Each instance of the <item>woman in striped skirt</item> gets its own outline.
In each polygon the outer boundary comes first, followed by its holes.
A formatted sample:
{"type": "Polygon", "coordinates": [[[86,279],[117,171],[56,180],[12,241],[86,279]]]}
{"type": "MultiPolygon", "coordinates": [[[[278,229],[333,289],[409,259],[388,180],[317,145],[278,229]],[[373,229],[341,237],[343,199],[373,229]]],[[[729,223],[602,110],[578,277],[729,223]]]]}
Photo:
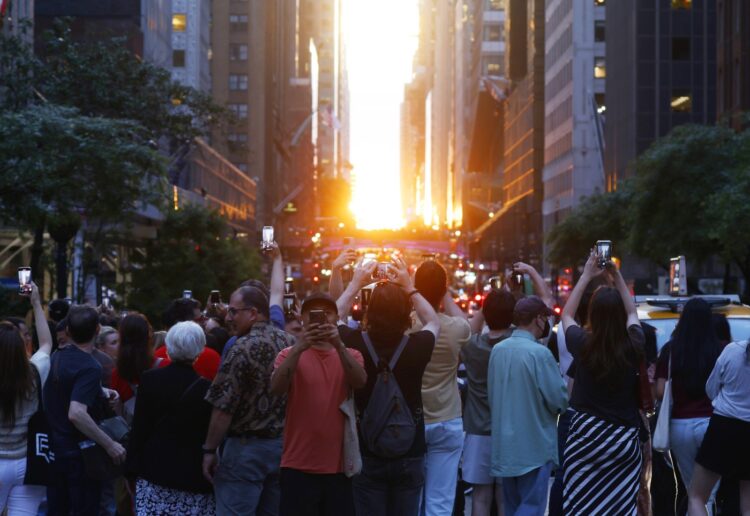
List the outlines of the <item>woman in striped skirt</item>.
{"type": "Polygon", "coordinates": [[[620,273],[610,261],[603,269],[599,267],[599,256],[592,253],[587,262],[582,276],[572,293],[562,313],[562,322],[568,348],[575,359],[567,374],[574,380],[570,406],[577,412],[572,420],[564,451],[563,507],[565,515],[635,515],[637,511],[637,499],[641,466],[641,451],[639,439],[640,420],[638,392],[638,367],[642,354],[645,337],[637,316],[635,304],[620,273]],[[573,317],[588,283],[598,274],[605,274],[616,288],[602,286],[595,291],[589,305],[588,327],[584,329],[577,325],[573,317]]]}

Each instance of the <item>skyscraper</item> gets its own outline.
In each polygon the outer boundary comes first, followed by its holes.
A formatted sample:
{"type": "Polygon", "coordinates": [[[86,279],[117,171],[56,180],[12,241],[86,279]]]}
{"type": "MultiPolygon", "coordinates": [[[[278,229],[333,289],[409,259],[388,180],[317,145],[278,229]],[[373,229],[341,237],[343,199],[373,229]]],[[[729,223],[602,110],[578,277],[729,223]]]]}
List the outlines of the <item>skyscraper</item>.
{"type": "Polygon", "coordinates": [[[717,7],[718,32],[717,37],[718,61],[717,114],[720,120],[727,118],[733,127],[739,129],[744,125],[739,115],[750,110],[750,4],[745,0],[718,0],[717,7]]]}
{"type": "Polygon", "coordinates": [[[207,93],[211,91],[210,52],[211,4],[210,0],[172,0],[172,57],[171,70],[173,79],[183,84],[207,93]]]}

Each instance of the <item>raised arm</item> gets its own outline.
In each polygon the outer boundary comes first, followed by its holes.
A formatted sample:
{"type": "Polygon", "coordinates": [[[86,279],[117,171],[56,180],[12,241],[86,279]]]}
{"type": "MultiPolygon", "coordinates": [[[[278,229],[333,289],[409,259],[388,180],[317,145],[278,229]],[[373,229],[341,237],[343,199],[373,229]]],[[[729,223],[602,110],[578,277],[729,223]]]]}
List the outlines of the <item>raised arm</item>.
{"type": "Polygon", "coordinates": [[[469,319],[469,323],[471,328],[471,334],[481,333],[484,327],[485,321],[483,310],[479,310],[474,312],[473,316],[469,319]]]}
{"type": "Polygon", "coordinates": [[[468,320],[468,316],[455,302],[449,290],[445,292],[447,293],[444,295],[443,302],[444,313],[449,316],[454,317],[460,317],[464,319],[468,320]]]}
{"type": "Polygon", "coordinates": [[[528,274],[531,277],[534,287],[535,294],[541,298],[547,306],[551,308],[554,304],[554,300],[552,292],[550,288],[536,269],[530,265],[522,262],[514,263],[514,270],[528,274]]]}
{"type": "Polygon", "coordinates": [[[395,281],[410,298],[413,304],[417,316],[423,325],[423,330],[429,331],[434,334],[436,341],[439,336],[440,330],[440,323],[438,315],[430,304],[414,286],[413,282],[409,274],[408,267],[402,258],[396,257],[394,261],[396,272],[395,281]]]}
{"type": "Polygon", "coordinates": [[[575,320],[575,316],[587,286],[593,278],[602,272],[598,265],[598,256],[592,251],[584,267],[583,273],[570,295],[561,313],[561,323],[563,327],[563,331],[567,331],[569,327],[577,325],[575,320]]]}
{"type": "Polygon", "coordinates": [[[633,298],[619,270],[614,263],[610,262],[607,265],[607,273],[611,276],[618,291],[622,299],[628,316],[627,321],[627,327],[640,324],[637,313],[637,309],[633,298]]]}
{"type": "Polygon", "coordinates": [[[346,249],[340,253],[338,257],[332,262],[331,274],[329,284],[329,295],[334,299],[338,299],[341,295],[343,293],[344,287],[342,275],[342,270],[347,264],[356,262],[357,257],[356,252],[352,249],[346,249]]]}
{"type": "Polygon", "coordinates": [[[337,299],[336,303],[339,316],[343,321],[349,315],[353,302],[360,289],[363,288],[373,282],[371,278],[372,273],[377,265],[376,261],[365,264],[361,262],[355,266],[352,280],[344,291],[337,299]]]}
{"type": "Polygon", "coordinates": [[[39,290],[36,284],[32,281],[31,288],[30,299],[34,316],[35,327],[39,345],[39,350],[49,355],[52,353],[52,337],[42,305],[39,290]]]}
{"type": "Polygon", "coordinates": [[[269,301],[269,306],[282,306],[282,302],[284,293],[284,282],[285,280],[283,266],[283,260],[280,248],[278,244],[274,242],[273,244],[272,251],[273,260],[270,284],[269,301]]]}

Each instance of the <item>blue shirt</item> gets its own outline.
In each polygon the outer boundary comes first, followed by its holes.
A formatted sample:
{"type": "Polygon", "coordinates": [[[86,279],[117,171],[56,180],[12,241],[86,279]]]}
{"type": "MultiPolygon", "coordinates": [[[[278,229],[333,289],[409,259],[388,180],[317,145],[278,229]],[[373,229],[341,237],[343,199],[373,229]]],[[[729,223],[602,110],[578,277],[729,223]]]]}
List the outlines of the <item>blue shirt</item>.
{"type": "Polygon", "coordinates": [[[557,418],[568,406],[567,389],[551,351],[536,340],[532,334],[516,328],[510,337],[495,345],[491,350],[488,371],[488,394],[490,403],[492,452],[491,457],[491,475],[497,477],[519,477],[550,462],[558,466],[557,418]]]}
{"type": "MultiPolygon", "coordinates": [[[[283,331],[286,325],[283,309],[277,305],[271,305],[269,309],[269,318],[272,325],[283,331]]],[[[232,346],[237,342],[238,338],[237,336],[232,336],[227,342],[222,352],[221,359],[223,362],[232,346]]]]}

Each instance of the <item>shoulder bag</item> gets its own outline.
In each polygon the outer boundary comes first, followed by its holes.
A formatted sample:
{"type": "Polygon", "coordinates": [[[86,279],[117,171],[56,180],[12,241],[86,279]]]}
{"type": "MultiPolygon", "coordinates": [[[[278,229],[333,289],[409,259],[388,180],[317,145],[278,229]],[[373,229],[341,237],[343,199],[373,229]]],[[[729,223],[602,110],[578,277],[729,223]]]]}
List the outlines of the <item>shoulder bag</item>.
{"type": "Polygon", "coordinates": [[[44,486],[49,485],[51,475],[51,464],[54,460],[54,454],[51,449],[49,424],[44,412],[41,378],[35,366],[31,365],[36,377],[38,405],[36,412],[32,415],[28,422],[27,441],[26,470],[23,484],[44,486]]]}
{"type": "Polygon", "coordinates": [[[362,461],[357,430],[356,411],[353,394],[351,389],[347,398],[339,407],[344,415],[343,465],[343,470],[346,477],[350,478],[360,473],[362,468],[362,461]]]}
{"type": "Polygon", "coordinates": [[[668,377],[665,386],[663,398],[659,410],[655,429],[653,435],[652,446],[654,450],[661,452],[667,452],[670,448],[670,428],[672,405],[671,386],[672,382],[671,371],[671,351],[670,353],[668,371],[668,377]]]}

